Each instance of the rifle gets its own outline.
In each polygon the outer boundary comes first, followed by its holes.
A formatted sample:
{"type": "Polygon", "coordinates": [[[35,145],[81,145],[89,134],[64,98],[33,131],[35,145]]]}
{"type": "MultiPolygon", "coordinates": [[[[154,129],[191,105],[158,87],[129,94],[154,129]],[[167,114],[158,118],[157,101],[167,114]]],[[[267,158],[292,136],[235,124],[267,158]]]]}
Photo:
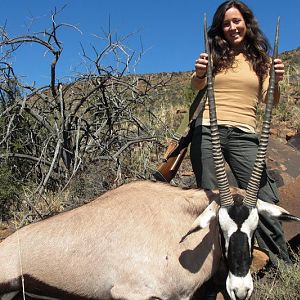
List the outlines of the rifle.
{"type": "MultiPolygon", "coordinates": [[[[189,113],[189,118],[187,128],[178,140],[174,140],[170,142],[164,155],[163,162],[159,165],[157,169],[153,174],[154,178],[157,180],[165,182],[170,182],[175,176],[185,156],[192,138],[196,120],[200,114],[204,110],[206,98],[206,87],[198,92],[190,108],[189,113]]],[[[185,123],[187,120],[183,119],[182,123],[185,123]]],[[[178,127],[181,128],[182,124],[178,127]]]]}
{"type": "MultiPolygon", "coordinates": [[[[187,128],[178,141],[174,140],[170,142],[164,155],[163,162],[159,165],[157,169],[153,174],[154,178],[160,181],[166,182],[170,182],[175,176],[186,154],[189,145],[192,139],[194,129],[196,120],[203,111],[205,106],[206,97],[206,93],[207,85],[203,89],[198,92],[190,108],[189,113],[189,122],[187,128]]],[[[207,52],[207,38],[204,33],[204,38],[205,52],[207,52]]],[[[206,15],[204,15],[204,26],[206,26],[206,15]]],[[[179,128],[183,126],[181,124],[179,128]]],[[[186,120],[184,118],[183,122],[186,120]]]]}

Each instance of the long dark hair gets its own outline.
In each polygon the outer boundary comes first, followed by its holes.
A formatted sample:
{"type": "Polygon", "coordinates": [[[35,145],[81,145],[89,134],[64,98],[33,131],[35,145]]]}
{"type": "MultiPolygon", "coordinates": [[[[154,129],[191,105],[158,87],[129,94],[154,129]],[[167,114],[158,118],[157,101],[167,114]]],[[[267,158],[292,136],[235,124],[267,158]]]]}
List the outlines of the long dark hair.
{"type": "Polygon", "coordinates": [[[223,21],[226,11],[231,8],[234,7],[239,10],[243,17],[247,28],[246,32],[243,52],[247,60],[252,64],[253,68],[260,80],[261,80],[267,75],[270,62],[269,53],[270,49],[270,45],[266,37],[260,29],[252,11],[247,5],[240,1],[232,0],[230,1],[226,1],[218,7],[214,15],[212,24],[208,32],[208,36],[214,65],[214,74],[233,66],[235,54],[229,43],[225,39],[223,31],[223,21]]]}

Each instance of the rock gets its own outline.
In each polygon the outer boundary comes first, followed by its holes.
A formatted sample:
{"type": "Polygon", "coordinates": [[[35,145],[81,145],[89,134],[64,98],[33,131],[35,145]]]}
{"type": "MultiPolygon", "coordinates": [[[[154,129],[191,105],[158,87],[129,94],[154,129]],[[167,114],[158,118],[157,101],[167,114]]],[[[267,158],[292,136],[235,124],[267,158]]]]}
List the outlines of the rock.
{"type": "Polygon", "coordinates": [[[292,147],[288,144],[283,144],[280,140],[270,137],[269,142],[267,156],[267,163],[268,169],[273,177],[276,181],[278,187],[288,184],[300,175],[300,152],[296,149],[292,147]]]}
{"type": "Polygon", "coordinates": [[[264,268],[267,264],[269,261],[269,257],[267,251],[261,248],[254,246],[253,253],[253,258],[251,266],[251,271],[252,273],[257,272],[264,268]]]}
{"type": "Polygon", "coordinates": [[[288,241],[289,247],[291,248],[292,254],[294,253],[298,255],[300,255],[300,233],[298,234],[288,241]]]}
{"type": "MultiPolygon", "coordinates": [[[[279,188],[280,198],[281,199],[279,205],[287,210],[292,214],[297,216],[300,217],[300,193],[299,195],[300,187],[300,176],[298,176],[295,180],[287,185],[283,186],[279,188]]],[[[300,224],[297,222],[283,222],[283,228],[285,233],[286,241],[290,240],[296,236],[299,235],[300,231],[300,224]]]]}
{"type": "Polygon", "coordinates": [[[276,136],[278,136],[278,129],[276,128],[270,128],[270,134],[276,136]]]}
{"type": "Polygon", "coordinates": [[[295,149],[299,150],[300,152],[300,133],[297,134],[289,139],[288,141],[288,145],[289,145],[295,149]]]}
{"type": "Polygon", "coordinates": [[[291,130],[287,132],[286,135],[286,139],[287,141],[291,139],[292,138],[297,135],[297,131],[295,130],[291,130]]]}

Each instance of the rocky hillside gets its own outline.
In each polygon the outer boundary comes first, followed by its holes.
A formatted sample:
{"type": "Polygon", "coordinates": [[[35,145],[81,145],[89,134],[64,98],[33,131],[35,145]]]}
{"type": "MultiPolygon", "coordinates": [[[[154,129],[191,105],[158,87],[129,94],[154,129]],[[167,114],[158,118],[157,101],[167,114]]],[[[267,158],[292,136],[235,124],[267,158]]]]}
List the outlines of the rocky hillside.
{"type": "MultiPolygon", "coordinates": [[[[281,100],[279,105],[274,109],[273,126],[272,132],[276,137],[285,138],[287,134],[292,136],[300,132],[300,52],[300,47],[297,49],[281,53],[280,56],[284,61],[286,74],[281,84],[281,100]]],[[[164,89],[164,97],[162,98],[165,102],[170,104],[173,108],[174,113],[180,113],[187,110],[194,96],[194,94],[190,88],[190,79],[192,71],[180,72],[152,74],[146,75],[150,80],[163,80],[169,83],[167,85],[164,89]]],[[[262,108],[259,112],[263,111],[263,106],[262,108]]]]}
{"type": "MultiPolygon", "coordinates": [[[[282,58],[285,65],[286,75],[282,85],[284,89],[283,97],[289,96],[289,99],[294,102],[298,101],[300,97],[300,86],[299,82],[300,78],[300,47],[297,49],[281,53],[280,56],[282,58]],[[288,91],[285,90],[287,84],[288,86],[288,91]],[[290,93],[287,96],[286,92],[290,93]]],[[[189,88],[190,78],[192,71],[186,72],[177,72],[169,73],[165,72],[156,74],[147,75],[151,77],[151,78],[164,79],[170,78],[169,85],[169,89],[168,94],[170,95],[170,99],[176,103],[181,103],[184,97],[188,96],[187,92],[189,88]]]]}

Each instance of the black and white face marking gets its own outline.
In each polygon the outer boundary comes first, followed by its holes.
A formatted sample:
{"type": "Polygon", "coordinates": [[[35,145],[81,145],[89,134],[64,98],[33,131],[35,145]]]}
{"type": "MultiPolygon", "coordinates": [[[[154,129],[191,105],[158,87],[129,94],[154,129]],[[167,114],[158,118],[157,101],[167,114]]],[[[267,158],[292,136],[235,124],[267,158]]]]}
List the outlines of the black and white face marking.
{"type": "Polygon", "coordinates": [[[244,204],[242,196],[234,195],[233,198],[235,204],[229,207],[221,207],[214,199],[210,204],[197,218],[192,225],[190,230],[181,238],[181,243],[191,234],[210,225],[208,224],[218,216],[222,234],[222,249],[226,258],[229,271],[226,283],[227,290],[232,300],[248,300],[253,290],[253,283],[250,272],[250,265],[252,261],[252,241],[254,232],[257,228],[259,216],[257,212],[263,212],[271,217],[275,217],[280,220],[291,221],[296,221],[300,222],[300,218],[291,214],[281,207],[263,201],[257,198],[256,208],[250,208],[244,204]]]}
{"type": "Polygon", "coordinates": [[[234,195],[234,205],[227,207],[221,207],[219,210],[219,222],[223,236],[224,245],[224,249],[223,249],[229,271],[226,283],[227,291],[232,300],[246,300],[250,298],[253,290],[253,283],[250,271],[250,267],[252,259],[252,246],[253,234],[257,227],[259,218],[257,209],[245,206],[240,195],[234,195]]]}

